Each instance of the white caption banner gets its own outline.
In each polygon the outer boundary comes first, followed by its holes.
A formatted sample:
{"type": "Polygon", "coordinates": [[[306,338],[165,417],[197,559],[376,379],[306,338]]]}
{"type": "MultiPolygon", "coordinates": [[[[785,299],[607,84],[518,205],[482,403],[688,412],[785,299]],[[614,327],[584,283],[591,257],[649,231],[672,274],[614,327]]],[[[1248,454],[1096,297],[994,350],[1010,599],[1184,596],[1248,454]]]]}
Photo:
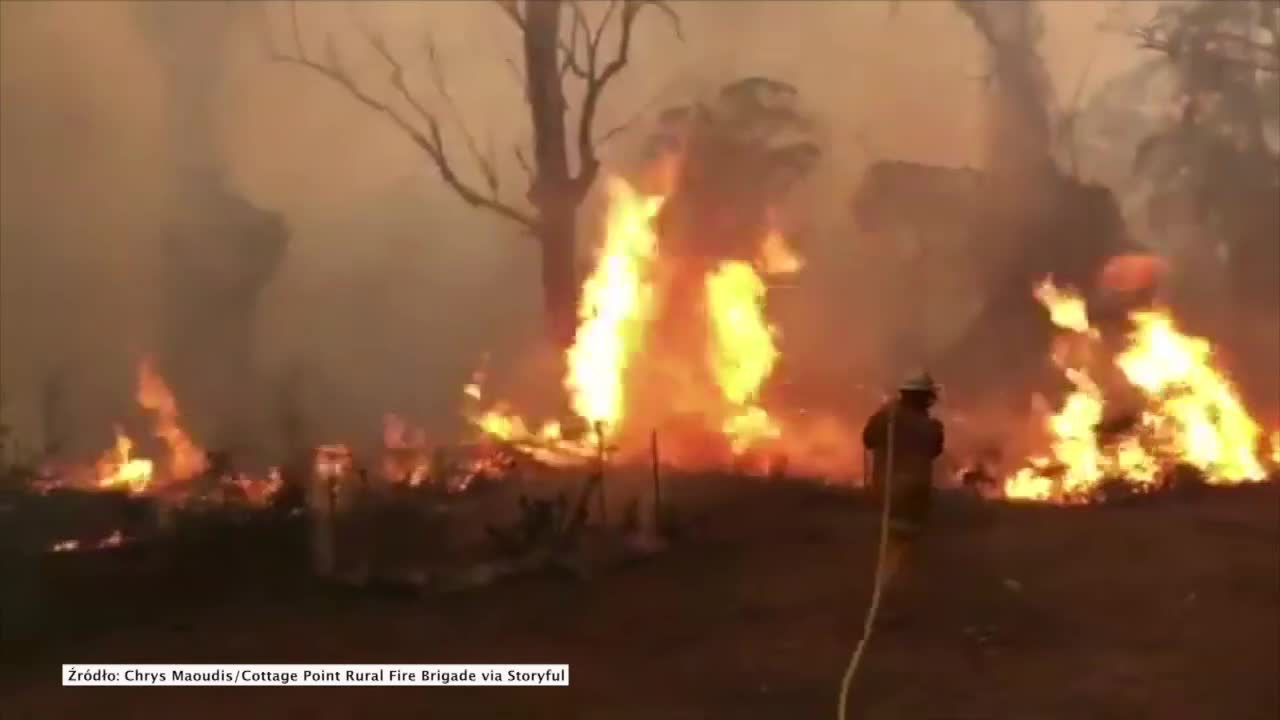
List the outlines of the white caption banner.
{"type": "Polygon", "coordinates": [[[438,665],[406,664],[384,665],[359,664],[62,664],[62,686],[451,686],[569,686],[569,668],[568,664],[448,664],[438,665]]]}

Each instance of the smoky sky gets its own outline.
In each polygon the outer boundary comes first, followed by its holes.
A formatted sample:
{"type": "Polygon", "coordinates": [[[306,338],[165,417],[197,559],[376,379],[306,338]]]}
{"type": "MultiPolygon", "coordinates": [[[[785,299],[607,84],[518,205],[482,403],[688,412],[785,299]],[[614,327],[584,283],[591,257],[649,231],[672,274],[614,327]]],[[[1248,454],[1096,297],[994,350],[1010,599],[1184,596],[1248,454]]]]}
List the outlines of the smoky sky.
{"type": "MultiPolygon", "coordinates": [[[[265,416],[277,412],[274,390],[291,371],[303,377],[302,403],[312,439],[376,437],[382,413],[399,412],[441,437],[457,432],[460,386],[486,357],[496,392],[515,391],[537,372],[543,348],[536,246],[519,229],[457,200],[403,133],[321,77],[268,59],[267,48],[296,52],[286,4],[242,2],[44,2],[0,4],[0,373],[4,416],[29,445],[42,442],[42,394],[54,377],[63,389],[58,411],[75,447],[98,448],[114,422],[137,415],[132,399],[135,365],[143,353],[163,352],[175,285],[165,249],[173,227],[210,222],[220,206],[184,189],[193,169],[216,173],[231,194],[282,219],[287,249],[254,308],[251,374],[236,391],[265,416]]],[[[848,217],[848,199],[868,163],[887,158],[957,167],[981,164],[984,144],[984,46],[951,3],[801,2],[679,2],[683,41],[656,12],[638,23],[630,65],[608,92],[598,121],[602,128],[736,77],[761,74],[791,83],[821,126],[823,159],[797,201],[799,250],[810,260],[799,288],[776,301],[784,350],[813,372],[853,385],[852,369],[872,366],[894,315],[884,297],[903,293],[882,278],[885,248],[864,247],[848,217]]],[[[320,58],[329,35],[351,74],[378,92],[387,91],[386,72],[354,29],[363,24],[381,33],[412,74],[409,80],[442,114],[455,163],[473,179],[456,123],[463,123],[500,158],[505,199],[519,204],[527,187],[510,149],[529,139],[520,83],[509,62],[519,56],[517,32],[495,7],[484,2],[303,3],[298,7],[303,50],[320,58]],[[458,113],[445,112],[424,74],[426,38],[435,44],[458,113]]],[[[1138,18],[1151,6],[1131,3],[1043,3],[1046,26],[1041,46],[1059,104],[1067,105],[1142,59],[1130,38],[1098,28],[1121,12],[1138,18]]],[[[178,396],[179,404],[197,426],[219,411],[178,396]]],[[[632,139],[625,135],[602,151],[607,163],[625,153],[632,139]]]]}

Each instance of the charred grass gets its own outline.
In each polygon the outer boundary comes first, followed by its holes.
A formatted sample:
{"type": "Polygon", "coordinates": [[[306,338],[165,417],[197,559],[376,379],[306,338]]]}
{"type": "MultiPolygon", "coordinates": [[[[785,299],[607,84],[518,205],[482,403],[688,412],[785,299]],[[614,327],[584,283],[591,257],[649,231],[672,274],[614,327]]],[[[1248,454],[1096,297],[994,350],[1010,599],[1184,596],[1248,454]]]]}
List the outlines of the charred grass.
{"type": "MultiPolygon", "coordinates": [[[[26,582],[38,586],[41,626],[63,629],[5,645],[13,671],[0,692],[13,698],[4,718],[284,717],[289,718],[812,718],[832,715],[836,686],[869,597],[877,527],[875,509],[844,492],[814,487],[707,479],[683,516],[686,532],[668,553],[585,581],[535,576],[476,591],[431,600],[377,591],[343,591],[317,585],[303,576],[299,529],[278,523],[188,537],[181,551],[134,548],[26,565],[26,582]],[[566,662],[572,665],[569,689],[401,688],[282,689],[264,688],[64,689],[58,686],[58,663],[67,662],[566,662]]],[[[855,717],[940,719],[1273,719],[1280,704],[1280,494],[1274,484],[1106,507],[1068,508],[985,505],[948,497],[939,504],[936,522],[888,595],[882,621],[853,691],[855,717]]]]}

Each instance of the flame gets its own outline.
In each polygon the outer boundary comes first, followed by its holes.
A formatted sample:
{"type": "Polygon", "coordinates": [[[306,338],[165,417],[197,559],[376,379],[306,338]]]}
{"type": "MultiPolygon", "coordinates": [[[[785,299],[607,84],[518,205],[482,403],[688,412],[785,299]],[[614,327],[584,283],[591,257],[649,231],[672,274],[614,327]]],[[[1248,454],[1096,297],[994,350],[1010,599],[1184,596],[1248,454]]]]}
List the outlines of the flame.
{"type": "Polygon", "coordinates": [[[400,417],[394,414],[386,414],[384,418],[383,438],[384,452],[382,471],[385,478],[397,482],[405,482],[412,487],[416,487],[429,480],[431,473],[431,461],[424,430],[412,428],[400,417]]]}
{"type": "Polygon", "coordinates": [[[350,473],[354,464],[353,456],[349,448],[343,444],[329,444],[317,447],[315,451],[314,470],[319,477],[326,479],[338,479],[350,473]]]}
{"type": "Polygon", "coordinates": [[[1182,460],[1204,471],[1214,479],[1236,483],[1263,478],[1265,474],[1256,455],[1261,429],[1245,409],[1234,387],[1211,364],[1211,347],[1207,340],[1182,335],[1166,313],[1142,310],[1131,315],[1136,328],[1131,346],[1115,360],[1131,384],[1141,389],[1156,405],[1156,411],[1144,416],[1144,423],[1166,448],[1177,452],[1182,460]]]}
{"type": "MultiPolygon", "coordinates": [[[[1105,424],[1106,396],[1085,368],[1070,366],[1063,356],[1054,355],[1074,389],[1065,400],[1061,409],[1047,418],[1046,429],[1051,437],[1048,454],[1034,457],[1004,481],[1005,496],[1012,499],[1072,501],[1087,501],[1105,479],[1125,480],[1140,489],[1154,487],[1173,464],[1185,464],[1200,470],[1210,483],[1229,484],[1263,479],[1265,474],[1257,457],[1261,429],[1246,411],[1233,385],[1213,366],[1210,342],[1182,334],[1165,310],[1144,310],[1130,314],[1134,328],[1126,348],[1112,360],[1130,385],[1141,393],[1143,407],[1118,438],[1108,438],[1101,430],[1105,424]]],[[[1035,291],[1055,325],[1096,343],[1100,336],[1089,324],[1085,301],[1072,291],[1059,289],[1048,279],[1035,291]]]]}
{"type": "Polygon", "coordinates": [[[207,469],[207,460],[204,451],[193,442],[178,423],[179,413],[173,394],[163,380],[155,371],[150,358],[145,358],[140,365],[137,399],[140,405],[154,414],[156,423],[155,435],[165,443],[169,453],[167,473],[170,480],[186,481],[207,469]]]}
{"type": "Polygon", "coordinates": [[[269,506],[276,496],[283,488],[284,484],[283,475],[278,467],[271,467],[265,478],[240,473],[223,478],[223,482],[237,488],[240,492],[245,503],[251,507],[262,508],[269,506]]]}
{"type": "Polygon", "coordinates": [[[781,434],[781,429],[764,409],[751,405],[738,414],[730,417],[721,428],[730,439],[730,446],[735,454],[740,454],[762,441],[777,439],[781,434]]]}
{"type": "Polygon", "coordinates": [[[1060,289],[1053,283],[1052,278],[1046,278],[1032,293],[1042,303],[1049,312],[1051,321],[1055,326],[1081,334],[1096,336],[1096,331],[1090,326],[1086,303],[1083,297],[1072,291],[1060,289]]]}
{"type": "Polygon", "coordinates": [[[153,475],[153,462],[146,458],[131,458],[133,442],[118,426],[115,431],[115,445],[105,453],[96,465],[98,487],[109,489],[124,489],[132,493],[143,493],[150,485],[153,475]]]}
{"type": "Polygon", "coordinates": [[[606,237],[598,263],[583,285],[579,324],[574,343],[567,354],[568,372],[565,383],[573,410],[591,426],[615,432],[624,412],[624,374],[638,345],[651,298],[651,288],[647,276],[656,251],[657,240],[652,223],[663,203],[662,196],[640,196],[623,180],[612,178],[608,184],[610,199],[606,237]]]}
{"type": "MultiPolygon", "coordinates": [[[[567,371],[564,382],[573,412],[600,436],[597,441],[617,432],[624,416],[626,372],[639,345],[649,312],[653,290],[648,276],[658,243],[652,224],[663,202],[660,196],[642,196],[623,180],[610,178],[608,188],[610,200],[605,240],[595,267],[583,284],[578,326],[573,343],[566,353],[567,371]]],[[[501,404],[477,410],[472,402],[473,411],[467,414],[471,422],[485,436],[551,465],[577,464],[597,454],[590,438],[567,439],[558,420],[548,420],[537,429],[501,404]]],[[[476,403],[484,397],[481,372],[463,389],[466,396],[476,403]]]]}
{"type": "MultiPolygon", "coordinates": [[[[651,423],[689,429],[690,437],[676,440],[677,455],[693,464],[725,461],[716,444],[696,439],[709,432],[725,439],[738,467],[746,460],[765,461],[772,467],[787,465],[787,455],[822,457],[818,463],[796,462],[794,467],[831,470],[836,462],[851,465],[849,454],[831,449],[849,439],[847,433],[833,429],[833,420],[811,421],[802,414],[785,425],[757,402],[760,390],[777,365],[776,331],[765,319],[766,275],[795,272],[804,266],[770,215],[754,263],[741,260],[725,261],[704,274],[697,264],[659,269],[658,242],[653,223],[665,197],[642,195],[620,179],[610,180],[607,234],[594,269],[583,285],[579,327],[566,357],[569,370],[564,381],[573,413],[581,420],[568,431],[553,419],[537,427],[501,403],[482,408],[467,402],[469,420],[486,438],[552,465],[580,464],[607,455],[626,443],[625,432],[648,433],[651,423]],[[703,295],[706,322],[690,324],[704,335],[676,334],[679,339],[669,347],[641,347],[649,323],[660,322],[655,296],[691,287],[703,295]],[[627,400],[642,393],[666,393],[679,398],[678,406],[636,405],[643,417],[629,415],[627,400]],[[597,431],[580,435],[582,427],[597,431]]],[[[675,160],[670,158],[650,184],[669,192],[675,160]]],[[[486,396],[478,378],[463,388],[466,396],[474,402],[486,396]]],[[[687,313],[695,306],[681,301],[666,304],[664,310],[687,313]]]]}
{"type": "Polygon", "coordinates": [[[804,262],[789,245],[784,235],[774,227],[766,235],[761,244],[758,265],[764,274],[771,275],[791,274],[797,272],[803,268],[804,262]]]}
{"type": "Polygon", "coordinates": [[[733,414],[721,428],[729,438],[736,454],[760,439],[777,437],[780,431],[777,425],[762,408],[755,405],[756,397],[762,384],[771,374],[779,354],[774,342],[775,331],[765,320],[762,306],[767,288],[749,264],[734,261],[723,264],[707,278],[705,287],[711,332],[710,363],[716,383],[724,397],[734,408],[733,414]]]}

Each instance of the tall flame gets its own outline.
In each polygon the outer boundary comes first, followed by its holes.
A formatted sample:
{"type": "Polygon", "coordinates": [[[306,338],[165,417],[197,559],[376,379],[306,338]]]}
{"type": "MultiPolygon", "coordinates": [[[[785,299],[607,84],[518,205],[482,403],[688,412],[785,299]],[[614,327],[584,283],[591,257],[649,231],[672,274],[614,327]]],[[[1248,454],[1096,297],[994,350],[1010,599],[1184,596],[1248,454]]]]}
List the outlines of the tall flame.
{"type": "Polygon", "coordinates": [[[764,283],[748,264],[734,261],[724,263],[706,279],[706,294],[711,332],[710,363],[717,384],[726,400],[734,406],[734,415],[724,424],[723,431],[730,436],[735,452],[739,452],[757,439],[777,437],[779,429],[765,411],[754,404],[761,385],[771,374],[779,353],[774,344],[774,332],[765,319],[762,307],[766,290],[764,283]]]}
{"type": "Polygon", "coordinates": [[[154,369],[151,358],[144,358],[139,369],[139,382],[137,400],[142,407],[154,413],[156,424],[155,435],[165,443],[169,453],[168,475],[170,480],[185,481],[206,470],[207,462],[204,451],[194,443],[178,423],[179,414],[175,398],[165,382],[154,369]]]}
{"type": "Polygon", "coordinates": [[[647,276],[656,251],[657,239],[652,224],[663,202],[663,197],[640,195],[624,181],[612,177],[608,185],[610,200],[606,237],[598,263],[584,284],[579,312],[580,322],[573,345],[567,353],[568,373],[565,381],[573,410],[592,426],[602,425],[608,432],[616,431],[623,414],[624,396],[624,373],[637,347],[650,302],[651,289],[647,276]]]}

